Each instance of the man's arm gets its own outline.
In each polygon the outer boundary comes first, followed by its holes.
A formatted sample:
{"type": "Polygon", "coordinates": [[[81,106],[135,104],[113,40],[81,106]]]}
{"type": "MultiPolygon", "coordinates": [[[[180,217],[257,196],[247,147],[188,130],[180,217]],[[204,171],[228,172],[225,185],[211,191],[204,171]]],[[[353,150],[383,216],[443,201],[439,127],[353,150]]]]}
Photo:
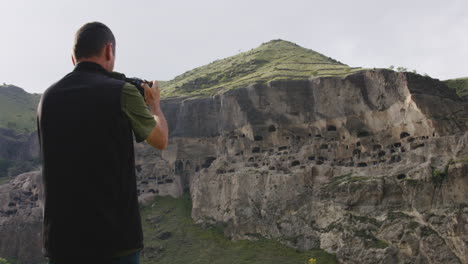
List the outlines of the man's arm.
{"type": "Polygon", "coordinates": [[[154,116],[156,120],[156,124],[148,136],[146,140],[150,145],[161,150],[167,149],[168,139],[168,128],[166,120],[164,115],[160,107],[160,97],[159,84],[157,81],[153,81],[152,87],[150,87],[145,83],[141,84],[145,91],[145,101],[149,107],[150,111],[154,116]]]}

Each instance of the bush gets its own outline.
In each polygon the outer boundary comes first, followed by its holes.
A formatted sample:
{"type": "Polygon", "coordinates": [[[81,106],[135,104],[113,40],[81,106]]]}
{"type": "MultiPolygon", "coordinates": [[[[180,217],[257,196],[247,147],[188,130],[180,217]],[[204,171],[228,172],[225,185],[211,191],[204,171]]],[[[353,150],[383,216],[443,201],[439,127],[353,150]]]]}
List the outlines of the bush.
{"type": "Polygon", "coordinates": [[[11,264],[8,260],[1,258],[0,259],[0,264],[11,264]]]}

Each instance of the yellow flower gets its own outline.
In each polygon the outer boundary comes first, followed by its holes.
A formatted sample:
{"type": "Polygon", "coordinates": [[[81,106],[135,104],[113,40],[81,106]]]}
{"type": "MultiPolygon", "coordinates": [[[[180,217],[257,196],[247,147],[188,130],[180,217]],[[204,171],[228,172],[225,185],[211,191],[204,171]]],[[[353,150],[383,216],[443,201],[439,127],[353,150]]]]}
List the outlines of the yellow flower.
{"type": "Polygon", "coordinates": [[[311,257],[308,261],[308,264],[317,264],[317,263],[316,259],[312,258],[311,257]]]}

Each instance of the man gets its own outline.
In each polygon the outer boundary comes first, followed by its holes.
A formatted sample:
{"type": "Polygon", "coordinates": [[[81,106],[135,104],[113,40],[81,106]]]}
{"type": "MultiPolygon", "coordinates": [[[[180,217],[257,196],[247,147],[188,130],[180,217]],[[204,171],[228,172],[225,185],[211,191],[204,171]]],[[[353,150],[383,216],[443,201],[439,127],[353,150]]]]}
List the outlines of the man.
{"type": "Polygon", "coordinates": [[[43,222],[44,254],[53,264],[88,263],[139,263],[139,253],[143,246],[143,237],[137,195],[133,141],[133,133],[137,142],[147,141],[151,146],[163,150],[167,147],[168,137],[168,127],[163,113],[160,108],[160,94],[157,81],[154,81],[151,88],[144,83],[144,100],[135,86],[112,77],[115,58],[115,39],[110,29],[102,23],[94,22],[83,25],[77,32],[73,48],[72,60],[75,67],[73,71],[51,86],[44,92],[38,107],[37,123],[41,150],[44,191],[44,217],[43,222]]]}

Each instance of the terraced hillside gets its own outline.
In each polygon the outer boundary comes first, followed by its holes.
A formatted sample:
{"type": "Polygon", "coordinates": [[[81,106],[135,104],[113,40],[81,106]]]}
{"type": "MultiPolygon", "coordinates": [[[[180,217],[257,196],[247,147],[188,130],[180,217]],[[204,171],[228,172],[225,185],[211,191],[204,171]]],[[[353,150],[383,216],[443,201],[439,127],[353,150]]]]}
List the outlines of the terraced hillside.
{"type": "Polygon", "coordinates": [[[40,94],[32,94],[28,93],[22,89],[13,85],[0,85],[0,128],[10,129],[20,134],[30,133],[36,129],[36,108],[40,98],[40,94]]]}
{"type": "Polygon", "coordinates": [[[454,89],[456,90],[458,95],[461,96],[467,96],[468,94],[468,77],[466,78],[462,78],[452,79],[444,81],[449,87],[454,89]]]}
{"type": "Polygon", "coordinates": [[[227,58],[215,61],[207,65],[199,67],[178,76],[172,80],[161,85],[161,97],[165,98],[169,97],[194,96],[208,96],[220,93],[227,90],[244,87],[257,83],[263,83],[275,80],[305,80],[311,77],[332,76],[343,76],[361,70],[360,68],[352,68],[338,61],[326,56],[312,50],[301,47],[291,42],[280,40],[273,40],[259,46],[258,48],[227,58]]]}

